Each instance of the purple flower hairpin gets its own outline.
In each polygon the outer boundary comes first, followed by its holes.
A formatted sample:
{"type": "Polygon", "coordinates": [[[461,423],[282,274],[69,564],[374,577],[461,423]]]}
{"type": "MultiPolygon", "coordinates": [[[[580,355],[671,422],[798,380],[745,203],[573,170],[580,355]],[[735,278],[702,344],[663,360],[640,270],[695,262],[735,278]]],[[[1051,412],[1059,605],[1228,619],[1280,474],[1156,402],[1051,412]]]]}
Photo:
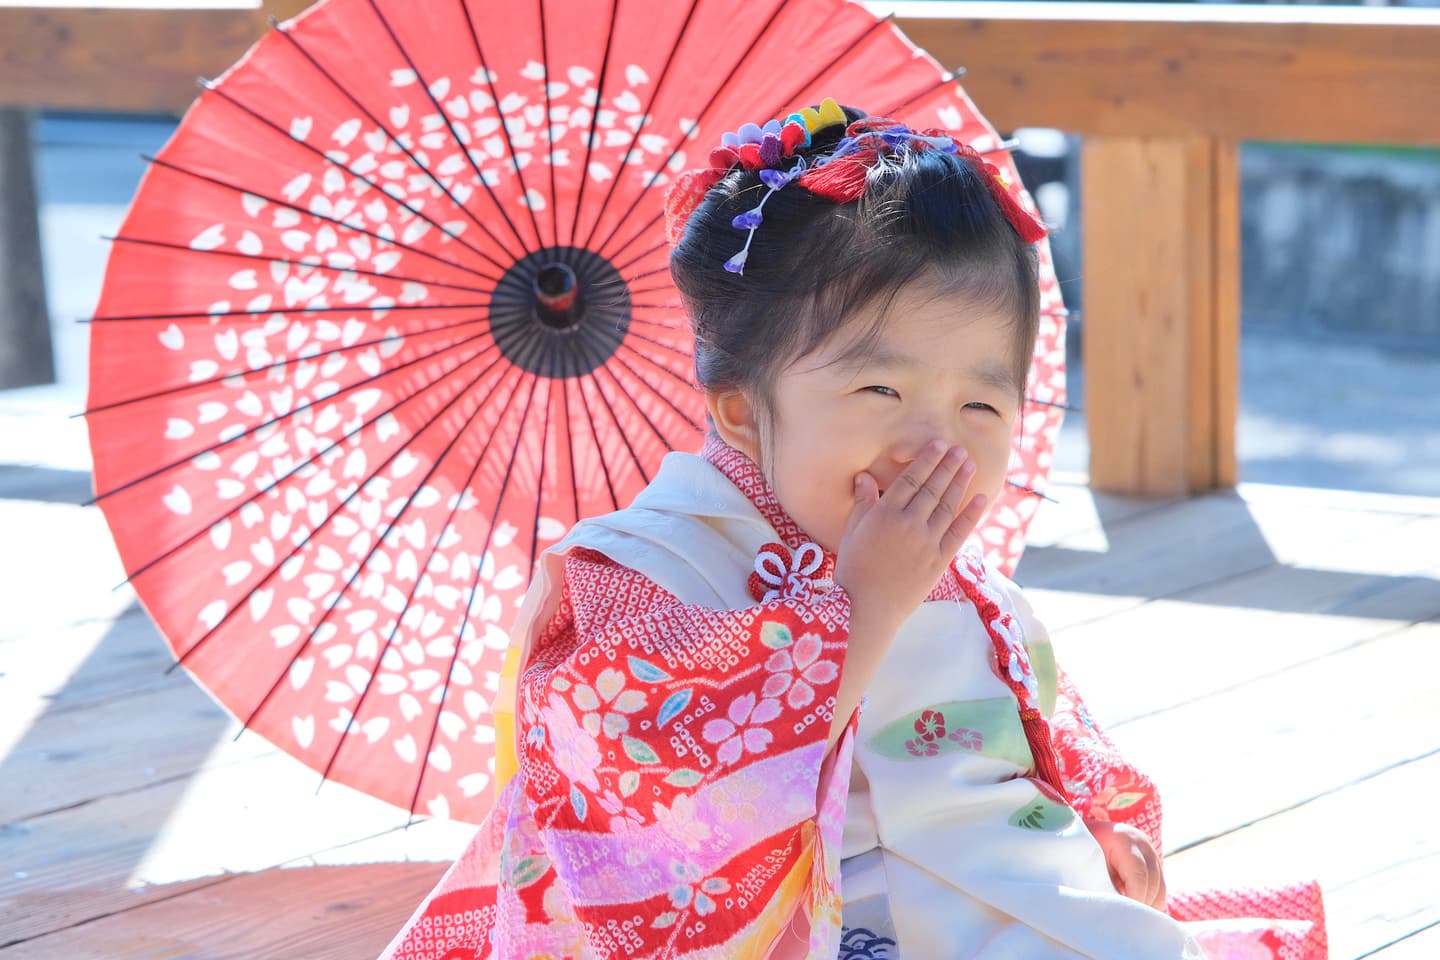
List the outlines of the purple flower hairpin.
{"type": "Polygon", "coordinates": [[[729,272],[743,275],[743,271],[755,231],[763,221],[763,206],[774,193],[800,177],[807,168],[805,157],[798,157],[795,165],[787,171],[776,169],[760,169],[758,174],[762,182],[767,188],[766,193],[753,208],[735,216],[731,221],[734,228],[748,231],[744,247],[724,263],[724,268],[729,272]]]}

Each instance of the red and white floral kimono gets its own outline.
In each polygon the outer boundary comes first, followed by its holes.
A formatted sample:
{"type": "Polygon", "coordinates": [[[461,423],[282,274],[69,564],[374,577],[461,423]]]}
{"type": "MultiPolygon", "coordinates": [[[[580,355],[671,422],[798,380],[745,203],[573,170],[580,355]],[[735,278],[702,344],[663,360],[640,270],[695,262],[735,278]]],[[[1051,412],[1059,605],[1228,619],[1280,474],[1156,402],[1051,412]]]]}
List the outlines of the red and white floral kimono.
{"type": "Polygon", "coordinates": [[[785,515],[753,462],[712,436],[701,455],[669,454],[654,482],[626,510],[583,522],[542,558],[515,632],[522,660],[514,691],[517,770],[469,847],[386,950],[386,960],[477,958],[975,958],[981,960],[1248,958],[1323,960],[1326,944],[1318,888],[1173,896],[1168,916],[1118,895],[1082,818],[1128,821],[1159,840],[1160,806],[1150,781],[1121,761],[1054,664],[1047,636],[1016,587],[967,549],[899,633],[849,730],[827,757],[825,747],[845,652],[849,597],[827,581],[834,563],[785,515]]]}

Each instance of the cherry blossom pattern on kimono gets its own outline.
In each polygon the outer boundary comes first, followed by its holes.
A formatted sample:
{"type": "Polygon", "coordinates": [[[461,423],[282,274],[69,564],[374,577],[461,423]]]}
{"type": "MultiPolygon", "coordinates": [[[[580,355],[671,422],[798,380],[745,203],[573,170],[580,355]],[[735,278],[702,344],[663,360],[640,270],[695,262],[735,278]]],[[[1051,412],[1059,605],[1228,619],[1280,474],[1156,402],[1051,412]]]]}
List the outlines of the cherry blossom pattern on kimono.
{"type": "Polygon", "coordinates": [[[808,850],[811,864],[825,859],[816,846],[817,785],[821,783],[849,617],[848,595],[828,584],[823,593],[796,581],[788,592],[807,595],[809,602],[784,596],[737,611],[684,604],[643,577],[591,551],[577,548],[566,560],[565,587],[573,610],[574,630],[539,649],[520,678],[521,775],[554,877],[586,933],[587,946],[596,956],[677,955],[724,944],[782,918],[762,916],[779,899],[794,899],[792,869],[808,850]]]}

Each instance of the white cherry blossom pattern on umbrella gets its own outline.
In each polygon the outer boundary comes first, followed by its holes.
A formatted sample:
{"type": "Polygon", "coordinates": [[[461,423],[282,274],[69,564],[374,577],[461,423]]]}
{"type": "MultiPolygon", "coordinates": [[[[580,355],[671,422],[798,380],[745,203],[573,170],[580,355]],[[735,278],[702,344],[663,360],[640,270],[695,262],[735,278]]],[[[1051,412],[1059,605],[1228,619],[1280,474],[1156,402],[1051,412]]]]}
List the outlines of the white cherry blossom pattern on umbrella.
{"type": "MultiPolygon", "coordinates": [[[[1016,179],[1005,145],[950,76],[887,23],[848,0],[693,0],[645,4],[573,0],[325,0],[270,34],[203,93],[152,163],[113,247],[92,330],[89,418],[97,494],[131,581],[182,665],[246,725],[320,772],[413,811],[478,821],[489,807],[495,733],[491,709],[513,620],[537,554],[579,519],[622,507],[648,482],[666,451],[698,449],[703,421],[688,325],[669,275],[662,220],[664,189],[676,172],[704,162],[725,128],[818,102],[825,96],[956,133],[1016,179]]],[[[1047,246],[1040,244],[1043,315],[1023,429],[1017,431],[1010,486],[980,534],[992,559],[1012,568],[1044,485],[1064,403],[1063,311],[1047,246]]]]}

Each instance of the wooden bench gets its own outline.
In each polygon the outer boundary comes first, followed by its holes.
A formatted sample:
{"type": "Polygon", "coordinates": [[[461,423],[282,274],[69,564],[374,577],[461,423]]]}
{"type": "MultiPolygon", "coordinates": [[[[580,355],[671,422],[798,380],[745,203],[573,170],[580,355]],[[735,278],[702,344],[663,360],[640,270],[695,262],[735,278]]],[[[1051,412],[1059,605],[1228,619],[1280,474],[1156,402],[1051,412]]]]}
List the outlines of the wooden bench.
{"type": "MultiPolygon", "coordinates": [[[[899,27],[945,65],[967,67],[966,88],[999,130],[1052,126],[1085,136],[1081,197],[1084,213],[1086,409],[1090,436],[1092,486],[1105,491],[1168,496],[1233,485],[1237,479],[1235,436],[1238,394],[1240,256],[1238,144],[1243,140],[1440,145],[1440,9],[913,1],[868,4],[877,13],[895,13],[899,27]]],[[[288,16],[307,5],[303,0],[218,1],[179,10],[64,9],[0,4],[0,35],[7,39],[0,105],[115,110],[178,110],[193,99],[193,77],[218,73],[259,35],[266,15],[288,16]]]]}

